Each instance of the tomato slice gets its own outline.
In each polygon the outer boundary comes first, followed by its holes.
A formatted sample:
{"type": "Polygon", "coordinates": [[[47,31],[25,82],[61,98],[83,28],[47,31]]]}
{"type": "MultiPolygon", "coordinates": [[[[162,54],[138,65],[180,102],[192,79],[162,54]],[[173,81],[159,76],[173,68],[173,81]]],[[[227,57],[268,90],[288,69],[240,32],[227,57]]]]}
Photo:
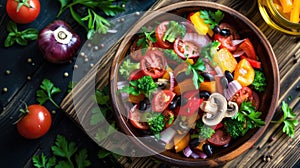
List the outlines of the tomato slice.
{"type": "Polygon", "coordinates": [[[177,38],[174,43],[174,49],[175,53],[181,57],[181,58],[185,60],[186,59],[195,58],[199,56],[200,55],[199,50],[200,52],[200,49],[196,44],[191,41],[183,41],[182,39],[178,38],[177,38]]]}
{"type": "Polygon", "coordinates": [[[217,129],[216,131],[215,129],[215,133],[211,136],[212,137],[208,139],[208,142],[212,144],[212,145],[219,146],[223,146],[227,145],[230,141],[231,140],[231,136],[228,134],[222,129],[217,129]]]}
{"type": "Polygon", "coordinates": [[[144,76],[145,76],[144,72],[142,70],[138,69],[133,71],[132,71],[129,76],[129,79],[128,80],[130,81],[139,79],[143,77],[144,76]]]}
{"type": "Polygon", "coordinates": [[[251,84],[254,80],[255,74],[255,72],[253,68],[249,62],[248,63],[247,59],[242,59],[237,65],[235,70],[234,73],[234,80],[236,80],[243,86],[247,86],[251,84]]]}
{"type": "Polygon", "coordinates": [[[171,49],[173,46],[173,44],[167,41],[164,41],[163,39],[164,35],[168,28],[169,21],[165,21],[161,23],[156,27],[155,31],[155,35],[157,40],[157,45],[158,43],[159,47],[166,49],[171,49]]]}
{"type": "Polygon", "coordinates": [[[257,58],[255,50],[249,38],[247,38],[239,45],[239,49],[240,47],[246,54],[248,58],[255,60],[257,60],[257,58]]]}
{"type": "Polygon", "coordinates": [[[164,55],[160,50],[152,49],[153,50],[149,50],[144,57],[140,62],[140,66],[143,71],[145,75],[151,76],[153,78],[157,78],[162,77],[166,70],[166,59],[164,55]]]}
{"type": "Polygon", "coordinates": [[[252,95],[249,99],[249,101],[253,104],[251,105],[255,106],[255,107],[257,111],[260,105],[260,99],[257,93],[253,91],[252,94],[252,95]]]}
{"type": "Polygon", "coordinates": [[[174,113],[170,110],[164,110],[163,115],[165,116],[164,120],[165,118],[165,127],[167,128],[171,126],[174,122],[175,118],[174,113]]]}
{"type": "Polygon", "coordinates": [[[249,101],[251,98],[253,94],[252,90],[248,87],[244,87],[246,86],[242,87],[231,99],[230,97],[230,101],[234,101],[235,102],[239,105],[241,105],[241,103],[245,101],[249,101]]]}
{"type": "Polygon", "coordinates": [[[142,114],[137,110],[139,109],[133,109],[135,110],[131,110],[129,113],[129,116],[130,122],[134,127],[142,130],[146,130],[150,128],[149,127],[147,123],[145,122],[141,122],[142,116],[142,114]]]}
{"type": "Polygon", "coordinates": [[[156,112],[161,112],[165,110],[168,106],[172,100],[175,96],[176,94],[173,92],[169,90],[162,90],[160,91],[156,94],[152,100],[152,110],[156,112]]]}
{"type": "Polygon", "coordinates": [[[194,91],[189,91],[183,94],[181,102],[181,107],[180,107],[178,115],[185,116],[191,116],[195,113],[199,111],[199,108],[201,104],[203,101],[203,99],[199,98],[199,90],[192,90],[194,91]]]}
{"type": "Polygon", "coordinates": [[[142,52],[143,49],[141,44],[139,47],[137,44],[139,39],[141,39],[144,37],[142,36],[137,38],[136,38],[132,45],[130,47],[130,55],[132,59],[136,61],[140,61],[143,57],[144,56],[142,52]]]}
{"type": "Polygon", "coordinates": [[[220,42],[221,43],[220,48],[225,48],[229,50],[230,51],[234,51],[239,47],[235,45],[236,46],[232,45],[233,36],[229,36],[227,37],[223,36],[220,34],[215,34],[214,36],[214,40],[216,40],[220,42]]]}

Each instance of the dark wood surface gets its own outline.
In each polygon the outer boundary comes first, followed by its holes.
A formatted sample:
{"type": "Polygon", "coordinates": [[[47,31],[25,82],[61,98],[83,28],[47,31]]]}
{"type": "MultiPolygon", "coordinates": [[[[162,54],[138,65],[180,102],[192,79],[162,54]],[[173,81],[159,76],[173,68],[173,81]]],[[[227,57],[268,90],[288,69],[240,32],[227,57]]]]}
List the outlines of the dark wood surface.
{"type": "MultiPolygon", "coordinates": [[[[46,62],[41,56],[36,45],[36,42],[32,42],[26,47],[15,46],[10,48],[4,48],[3,44],[6,36],[6,25],[9,19],[5,12],[5,6],[6,0],[0,0],[0,90],[0,163],[1,167],[32,167],[31,159],[34,154],[40,155],[43,151],[47,156],[51,153],[50,148],[53,144],[56,137],[59,134],[77,143],[80,148],[88,148],[89,158],[92,162],[92,167],[143,167],[166,166],[163,164],[157,164],[146,158],[134,159],[129,163],[127,159],[123,158],[117,161],[112,158],[101,160],[97,158],[97,154],[99,147],[85,133],[75,121],[74,115],[70,117],[70,112],[72,112],[72,106],[67,103],[70,95],[66,97],[67,93],[67,85],[72,79],[71,75],[73,70],[74,62],[61,65],[57,65],[46,62]],[[65,111],[54,108],[49,102],[45,106],[51,111],[56,110],[53,114],[53,122],[50,131],[42,138],[35,140],[27,140],[18,135],[16,128],[13,124],[17,119],[18,111],[22,106],[20,100],[24,101],[28,104],[36,103],[35,92],[44,78],[48,78],[57,86],[62,89],[61,93],[55,96],[55,100],[62,103],[65,111]],[[62,76],[64,72],[68,72],[71,76],[67,77],[62,76]],[[8,93],[1,92],[4,87],[8,88],[8,93]],[[5,74],[5,70],[11,70],[10,76],[5,74]],[[32,63],[27,62],[28,58],[33,59],[32,63]],[[27,76],[31,76],[31,80],[27,80],[27,76]]],[[[255,22],[270,40],[276,54],[280,70],[281,83],[280,102],[291,97],[290,103],[299,117],[299,92],[294,89],[300,84],[299,77],[300,72],[299,65],[299,59],[300,55],[299,51],[300,45],[298,38],[288,37],[282,34],[276,32],[269,27],[265,25],[258,12],[256,3],[248,0],[233,1],[225,0],[218,0],[219,3],[228,4],[248,17],[255,22]]],[[[295,139],[291,139],[279,132],[281,128],[271,124],[264,136],[256,146],[244,155],[230,162],[224,166],[231,167],[238,167],[279,166],[300,167],[299,158],[299,127],[297,127],[295,139]],[[263,156],[272,154],[273,158],[271,162],[263,162],[263,156]],[[266,142],[270,136],[276,138],[272,143],[266,142]],[[262,150],[257,150],[258,146],[262,150]]],[[[41,13],[37,20],[33,23],[28,25],[19,26],[20,30],[27,27],[34,27],[40,30],[49,23],[54,20],[59,8],[58,1],[45,0],[41,2],[42,8],[41,13]]],[[[135,11],[146,10],[156,2],[154,0],[148,1],[137,1],[129,0],[126,5],[126,12],[130,13],[135,11]]],[[[85,34],[83,30],[74,23],[67,13],[63,17],[85,41],[85,34]]],[[[176,1],[166,0],[156,4],[153,8],[157,8],[176,1]]],[[[279,118],[280,114],[278,110],[274,117],[279,118]]],[[[97,58],[88,63],[97,63],[97,58]]],[[[85,66],[89,69],[89,64],[82,64],[85,66]]]]}

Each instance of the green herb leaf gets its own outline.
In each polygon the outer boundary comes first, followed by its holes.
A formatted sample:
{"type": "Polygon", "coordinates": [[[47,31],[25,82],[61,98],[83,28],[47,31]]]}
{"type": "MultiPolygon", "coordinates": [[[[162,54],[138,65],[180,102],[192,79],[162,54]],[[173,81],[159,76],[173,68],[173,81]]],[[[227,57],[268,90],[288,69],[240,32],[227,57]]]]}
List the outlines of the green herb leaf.
{"type": "Polygon", "coordinates": [[[36,29],[30,28],[24,30],[20,32],[20,30],[19,32],[16,25],[14,22],[10,21],[7,26],[7,27],[8,34],[4,42],[4,46],[7,47],[9,47],[16,43],[15,42],[22,46],[24,46],[28,44],[28,40],[36,40],[38,36],[38,32],[36,29]]]}
{"type": "Polygon", "coordinates": [[[99,150],[98,154],[98,158],[101,159],[103,159],[109,156],[110,154],[111,156],[111,152],[105,149],[100,149],[102,150],[99,150]]]}
{"type": "Polygon", "coordinates": [[[101,109],[100,111],[99,107],[95,108],[94,108],[91,110],[92,114],[90,121],[90,125],[96,125],[105,120],[107,118],[105,118],[107,111],[107,109],[105,108],[101,108],[101,109]]]}
{"type": "Polygon", "coordinates": [[[164,120],[164,116],[160,113],[149,113],[152,115],[148,117],[150,118],[147,118],[147,122],[150,128],[150,129],[154,135],[157,139],[160,139],[160,134],[161,132],[164,128],[165,124],[164,120]]]}
{"type": "Polygon", "coordinates": [[[52,157],[48,159],[44,154],[43,152],[41,156],[34,155],[32,158],[33,164],[34,167],[39,168],[50,168],[54,166],[56,162],[56,158],[54,157],[52,157]]]}
{"type": "Polygon", "coordinates": [[[91,164],[92,163],[88,160],[87,159],[88,154],[87,156],[87,150],[85,149],[83,149],[79,151],[80,152],[75,155],[75,159],[77,167],[78,168],[85,168],[90,166],[91,164]]]}
{"type": "Polygon", "coordinates": [[[263,73],[264,72],[258,71],[260,70],[255,70],[255,75],[253,83],[251,84],[251,88],[252,87],[259,92],[263,92],[266,88],[267,84],[266,83],[266,79],[263,73]]]}
{"type": "Polygon", "coordinates": [[[49,100],[58,108],[60,108],[58,104],[53,100],[52,96],[56,94],[61,92],[61,90],[59,88],[55,87],[53,83],[48,79],[44,79],[42,82],[42,84],[40,86],[41,89],[37,90],[36,94],[37,98],[37,100],[40,104],[44,104],[47,100],[49,100]]]}
{"type": "Polygon", "coordinates": [[[181,24],[175,21],[170,21],[168,24],[166,32],[165,32],[163,37],[163,41],[168,41],[172,43],[174,42],[177,37],[179,37],[183,38],[185,36],[186,32],[186,28],[181,24]]]}
{"type": "Polygon", "coordinates": [[[201,10],[200,11],[200,16],[203,20],[204,18],[204,23],[209,24],[211,29],[212,29],[217,25],[218,25],[220,21],[224,18],[224,15],[222,11],[218,10],[214,12],[213,11],[201,10]]]}
{"type": "Polygon", "coordinates": [[[203,120],[198,120],[198,122],[196,124],[197,128],[199,128],[199,134],[200,138],[205,139],[207,139],[211,137],[215,132],[212,128],[206,125],[201,121],[203,120]]]}
{"type": "Polygon", "coordinates": [[[77,150],[76,144],[73,142],[68,142],[64,136],[58,135],[56,139],[55,146],[51,146],[53,147],[51,148],[54,155],[62,157],[68,159],[69,162],[71,162],[71,158],[72,156],[77,150]]]}
{"type": "Polygon", "coordinates": [[[99,128],[96,134],[95,139],[99,142],[100,142],[109,136],[117,131],[116,127],[115,126],[115,122],[112,123],[112,124],[108,126],[107,130],[106,130],[103,128],[99,128]]]}
{"type": "Polygon", "coordinates": [[[55,168],[74,168],[74,165],[72,164],[73,163],[66,160],[61,160],[63,161],[59,161],[57,165],[56,164],[55,168]]]}
{"type": "Polygon", "coordinates": [[[18,32],[16,23],[11,21],[9,21],[7,27],[7,31],[10,32],[18,32]]]}
{"type": "Polygon", "coordinates": [[[174,51],[173,49],[165,49],[164,52],[164,54],[168,59],[176,61],[178,64],[182,63],[183,61],[174,51]]]}
{"type": "Polygon", "coordinates": [[[284,133],[291,137],[292,138],[294,137],[295,129],[295,128],[298,124],[298,119],[297,121],[296,115],[285,101],[283,101],[282,104],[283,117],[281,121],[279,121],[284,123],[283,129],[283,133],[284,133]]]}

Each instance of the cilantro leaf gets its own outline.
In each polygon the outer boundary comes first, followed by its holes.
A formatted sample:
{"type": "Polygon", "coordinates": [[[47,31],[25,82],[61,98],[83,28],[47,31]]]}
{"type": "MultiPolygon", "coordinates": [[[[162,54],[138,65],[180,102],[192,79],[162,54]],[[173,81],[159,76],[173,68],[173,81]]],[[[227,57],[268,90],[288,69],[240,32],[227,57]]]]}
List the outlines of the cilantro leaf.
{"type": "Polygon", "coordinates": [[[61,92],[61,90],[59,88],[55,87],[53,83],[48,79],[44,79],[42,82],[42,84],[40,86],[41,89],[37,90],[36,92],[37,100],[41,105],[45,103],[48,100],[53,103],[54,106],[58,108],[60,108],[58,104],[54,101],[52,97],[53,95],[61,92]]]}
{"type": "Polygon", "coordinates": [[[201,71],[205,71],[206,67],[205,68],[205,63],[199,58],[196,63],[192,65],[193,64],[191,64],[187,61],[186,61],[188,64],[188,68],[186,72],[186,75],[189,75],[192,71],[193,75],[192,80],[195,87],[197,90],[199,87],[200,83],[204,81],[204,77],[198,72],[201,71]]]}
{"type": "Polygon", "coordinates": [[[185,36],[186,32],[186,28],[181,24],[175,21],[170,21],[167,26],[167,28],[166,32],[165,32],[163,37],[163,41],[167,41],[166,40],[172,43],[174,42],[177,37],[179,37],[183,38],[185,36]]]}
{"type": "Polygon", "coordinates": [[[214,41],[212,42],[211,42],[202,48],[200,53],[202,57],[207,59],[211,61],[212,61],[213,56],[216,55],[217,52],[219,48],[219,46],[222,44],[218,41],[214,41]]]}

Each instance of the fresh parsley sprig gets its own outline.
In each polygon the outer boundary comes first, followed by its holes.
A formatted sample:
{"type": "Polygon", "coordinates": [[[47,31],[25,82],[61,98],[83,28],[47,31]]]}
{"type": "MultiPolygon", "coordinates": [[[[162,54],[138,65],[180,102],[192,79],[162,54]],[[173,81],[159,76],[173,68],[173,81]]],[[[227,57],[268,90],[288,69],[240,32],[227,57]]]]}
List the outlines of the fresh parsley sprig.
{"type": "Polygon", "coordinates": [[[219,24],[219,23],[224,17],[224,13],[222,11],[218,10],[214,12],[209,10],[210,11],[204,10],[200,10],[200,16],[203,20],[204,18],[204,23],[209,24],[211,29],[212,29],[219,24]]]}
{"type": "Polygon", "coordinates": [[[74,168],[76,164],[76,168],[84,168],[88,167],[92,164],[91,163],[87,158],[88,158],[87,149],[82,149],[78,151],[78,148],[74,142],[69,142],[65,137],[61,135],[57,135],[57,139],[56,137],[55,143],[51,148],[52,151],[54,156],[47,158],[44,154],[43,152],[41,156],[35,155],[34,155],[32,159],[33,163],[33,166],[37,168],[49,168],[53,167],[58,168],[66,168],[66,167],[70,168],[74,168]],[[58,157],[59,159],[56,158],[58,157]]]}
{"type": "Polygon", "coordinates": [[[281,107],[283,114],[282,118],[278,121],[271,121],[271,123],[275,123],[279,124],[283,123],[284,125],[282,129],[283,133],[287,134],[289,137],[293,138],[295,133],[295,128],[299,123],[296,117],[296,115],[293,111],[285,101],[283,101],[281,107]]]}
{"type": "Polygon", "coordinates": [[[22,46],[26,46],[27,45],[29,40],[36,40],[38,37],[38,31],[37,29],[29,28],[22,31],[19,31],[15,22],[9,21],[7,27],[8,35],[5,40],[4,45],[5,47],[9,47],[15,44],[16,43],[22,46]]]}
{"type": "Polygon", "coordinates": [[[33,163],[33,166],[37,168],[50,168],[54,166],[55,166],[56,162],[56,158],[54,157],[47,158],[43,152],[41,155],[42,156],[34,155],[32,159],[33,163]]]}
{"type": "Polygon", "coordinates": [[[139,38],[136,44],[139,48],[140,47],[140,45],[143,50],[142,51],[143,53],[141,54],[145,54],[146,53],[146,49],[152,44],[150,43],[154,43],[158,41],[157,40],[155,36],[155,32],[153,29],[152,31],[146,28],[147,27],[142,27],[142,32],[139,36],[139,38]]]}
{"type": "Polygon", "coordinates": [[[199,58],[196,63],[192,64],[188,61],[186,61],[188,64],[188,68],[186,72],[186,75],[188,75],[192,72],[193,73],[193,77],[192,80],[195,87],[197,90],[199,87],[201,82],[202,83],[204,81],[204,77],[199,73],[199,71],[203,71],[202,72],[206,70],[205,64],[202,60],[202,59],[199,58]]]}
{"type": "Polygon", "coordinates": [[[45,102],[49,100],[51,102],[52,102],[55,107],[60,108],[58,104],[53,100],[52,96],[56,94],[61,92],[61,90],[59,88],[55,87],[53,83],[48,79],[44,79],[42,82],[42,84],[40,86],[41,89],[37,90],[36,92],[37,100],[41,105],[45,103],[45,102]]]}
{"type": "Polygon", "coordinates": [[[95,32],[106,34],[109,29],[111,25],[109,21],[105,18],[100,15],[99,12],[103,12],[106,16],[115,16],[117,13],[122,12],[125,10],[124,8],[114,4],[116,0],[100,0],[102,1],[94,0],[59,0],[61,6],[57,16],[59,16],[65,11],[69,9],[71,14],[71,15],[76,22],[87,30],[87,38],[90,39],[95,32]],[[75,6],[77,8],[81,7],[85,7],[84,10],[87,15],[83,16],[78,12],[75,10],[75,6]]]}
{"type": "Polygon", "coordinates": [[[228,133],[234,138],[245,135],[249,129],[260,127],[265,125],[265,123],[260,117],[262,113],[257,111],[256,112],[255,106],[253,106],[251,102],[243,102],[241,105],[239,110],[237,114],[231,118],[224,120],[224,123],[227,134],[228,133]]]}

